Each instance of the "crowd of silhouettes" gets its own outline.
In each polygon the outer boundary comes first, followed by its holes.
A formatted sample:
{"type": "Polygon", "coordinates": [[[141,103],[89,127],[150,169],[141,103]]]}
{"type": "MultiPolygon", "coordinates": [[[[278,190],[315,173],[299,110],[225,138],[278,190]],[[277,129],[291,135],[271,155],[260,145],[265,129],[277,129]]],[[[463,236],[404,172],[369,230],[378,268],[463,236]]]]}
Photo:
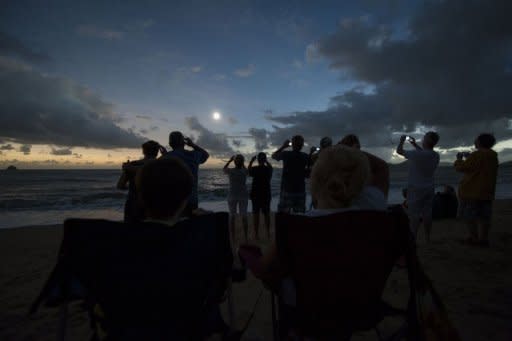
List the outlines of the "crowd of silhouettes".
{"type": "MultiPolygon", "coordinates": [[[[395,152],[408,160],[408,187],[403,189],[404,201],[403,206],[409,217],[411,234],[416,237],[419,227],[423,224],[426,241],[430,240],[433,219],[453,218],[458,217],[467,224],[469,235],[465,242],[471,245],[489,246],[488,236],[495,190],[498,164],[497,154],[492,148],[496,142],[492,134],[480,134],[475,141],[475,152],[459,152],[453,167],[464,175],[457,192],[452,186],[445,185],[442,192],[435,192],[435,174],[440,161],[439,153],[434,150],[439,140],[439,135],[431,130],[423,136],[419,144],[412,136],[402,135],[395,152]],[[407,141],[414,149],[405,150],[404,145],[407,141]]],[[[322,166],[334,174],[343,168],[343,161],[331,170],[338,154],[356,151],[364,156],[369,175],[364,177],[365,184],[347,205],[380,209],[386,209],[390,182],[389,167],[385,161],[372,154],[361,149],[361,144],[356,134],[345,135],[335,146],[330,137],[322,137],[318,147],[312,146],[308,153],[303,152],[305,141],[301,135],[295,135],[289,140],[285,140],[281,146],[271,154],[273,160],[282,162],[282,171],[277,208],[278,212],[306,214],[306,179],[310,178],[313,169],[317,168],[317,174],[321,174],[322,166]],[[333,160],[326,161],[329,167],[318,162],[327,151],[333,160]]],[[[229,180],[227,199],[230,216],[231,239],[236,240],[236,221],[241,220],[245,242],[249,239],[248,222],[248,203],[250,198],[252,206],[252,215],[255,239],[259,239],[261,215],[267,238],[270,238],[270,229],[273,168],[263,151],[251,158],[246,168],[244,155],[233,155],[222,168],[229,180]],[[253,178],[251,188],[247,188],[247,177],[253,178]]],[[[125,209],[125,222],[133,222],[147,219],[146,211],[138,195],[136,174],[160,154],[159,159],[179,159],[186,165],[192,176],[192,188],[180,216],[190,218],[198,209],[198,167],[209,159],[209,153],[177,130],[169,134],[170,152],[154,140],[142,144],[143,159],[124,163],[117,187],[128,191],[125,209]]],[[[348,178],[339,178],[330,182],[324,179],[319,182],[328,186],[327,191],[344,195],[360,173],[348,178]]],[[[323,196],[314,194],[314,184],[317,179],[311,179],[311,209],[318,210],[323,204],[317,201],[323,196]]]]}

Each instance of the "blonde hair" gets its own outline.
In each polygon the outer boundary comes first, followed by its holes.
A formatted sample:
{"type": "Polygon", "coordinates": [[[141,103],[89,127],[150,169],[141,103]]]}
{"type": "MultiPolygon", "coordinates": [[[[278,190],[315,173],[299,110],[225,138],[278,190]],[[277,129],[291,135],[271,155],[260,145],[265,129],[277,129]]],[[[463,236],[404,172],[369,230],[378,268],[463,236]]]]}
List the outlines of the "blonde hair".
{"type": "Polygon", "coordinates": [[[369,162],[365,154],[359,150],[342,145],[336,145],[325,149],[320,153],[311,173],[310,182],[311,192],[313,199],[327,207],[321,208],[340,208],[350,206],[352,201],[362,190],[370,178],[370,169],[369,162]]]}

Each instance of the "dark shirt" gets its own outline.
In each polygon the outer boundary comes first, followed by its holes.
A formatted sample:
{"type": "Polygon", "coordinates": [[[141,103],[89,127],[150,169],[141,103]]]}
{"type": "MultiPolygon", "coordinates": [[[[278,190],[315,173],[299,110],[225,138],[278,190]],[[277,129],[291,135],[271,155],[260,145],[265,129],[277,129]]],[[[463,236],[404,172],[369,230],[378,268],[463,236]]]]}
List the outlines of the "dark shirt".
{"type": "Polygon", "coordinates": [[[279,161],[282,160],[283,162],[282,178],[281,183],[281,190],[290,193],[305,193],[305,178],[309,177],[308,170],[309,158],[306,153],[298,151],[283,151],[274,155],[274,158],[279,161]]]}
{"type": "Polygon", "coordinates": [[[183,161],[190,169],[192,173],[194,179],[192,191],[189,200],[190,203],[197,204],[198,202],[198,171],[199,165],[205,162],[208,158],[208,154],[198,150],[192,150],[192,151],[181,149],[177,149],[168,152],[160,157],[162,158],[177,157],[183,161]]]}
{"type": "Polygon", "coordinates": [[[254,166],[249,169],[249,175],[253,178],[252,182],[251,191],[251,199],[258,198],[267,198],[271,197],[271,181],[273,169],[267,166],[254,166]]]}

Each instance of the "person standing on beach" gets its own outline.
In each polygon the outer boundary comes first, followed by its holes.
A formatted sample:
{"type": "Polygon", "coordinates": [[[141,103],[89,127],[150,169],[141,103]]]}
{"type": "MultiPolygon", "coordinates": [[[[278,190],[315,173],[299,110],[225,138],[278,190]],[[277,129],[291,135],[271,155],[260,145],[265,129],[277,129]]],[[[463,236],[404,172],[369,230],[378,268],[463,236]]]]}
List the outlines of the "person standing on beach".
{"type": "Polygon", "coordinates": [[[143,159],[135,161],[123,163],[122,168],[122,173],[117,184],[117,188],[121,190],[128,190],[127,200],[126,201],[124,211],[124,222],[127,223],[141,222],[144,218],[144,212],[137,198],[137,192],[135,182],[135,178],[138,171],[150,160],[156,159],[159,150],[165,150],[156,142],[151,140],[142,144],[143,159]]]}
{"type": "Polygon", "coordinates": [[[230,226],[233,244],[235,242],[236,232],[235,230],[236,226],[237,206],[238,208],[238,213],[241,217],[244,229],[245,241],[248,242],[248,222],[247,217],[248,195],[246,184],[246,181],[248,172],[244,164],[244,157],[240,154],[231,157],[225,165],[223,169],[224,173],[228,175],[229,179],[228,205],[230,213],[230,226]],[[235,168],[229,168],[229,166],[234,160],[235,168]]]}
{"type": "MultiPolygon", "coordinates": [[[[188,166],[192,173],[194,180],[191,194],[189,198],[187,206],[183,213],[184,216],[190,216],[194,210],[198,209],[198,173],[199,165],[205,163],[209,157],[209,153],[204,149],[200,147],[189,138],[185,138],[180,131],[172,131],[169,136],[169,144],[173,150],[162,155],[161,158],[165,159],[172,157],[176,157],[180,159],[188,166]],[[186,150],[184,146],[189,146],[193,150],[186,150]]],[[[168,175],[172,177],[172,174],[168,175]]]]}
{"type": "Polygon", "coordinates": [[[408,185],[407,192],[408,214],[410,222],[410,228],[415,239],[422,220],[425,230],[426,242],[430,241],[430,237],[432,224],[432,208],[434,195],[435,191],[434,186],[434,174],[438,166],[440,158],[438,153],[433,150],[439,139],[439,135],[435,132],[430,131],[425,134],[423,138],[421,147],[417,144],[414,138],[402,135],[398,146],[396,152],[400,155],[404,156],[409,162],[408,185]],[[414,146],[415,150],[404,150],[403,146],[406,139],[414,146]]]}
{"type": "Polygon", "coordinates": [[[308,154],[301,152],[304,144],[304,138],[298,134],[292,138],[291,142],[287,139],[280,148],[272,154],[272,158],[277,161],[283,161],[280,200],[278,206],[278,212],[288,212],[292,211],[296,213],[305,213],[306,194],[305,187],[305,178],[309,178],[309,168],[310,162],[308,154]],[[285,151],[291,145],[293,151],[285,151]]]}
{"type": "Polygon", "coordinates": [[[255,232],[255,238],[259,240],[259,226],[260,210],[263,215],[268,238],[270,239],[270,213],[271,191],[271,181],[273,170],[272,166],[268,161],[265,153],[261,152],[258,155],[253,157],[250,162],[248,168],[249,176],[253,177],[250,195],[252,204],[253,220],[255,232]],[[252,166],[256,158],[258,162],[258,166],[252,166]]]}
{"type": "Polygon", "coordinates": [[[492,148],[496,142],[493,134],[481,134],[476,138],[475,143],[476,152],[470,153],[457,153],[457,159],[454,164],[455,170],[464,174],[458,188],[459,200],[459,206],[458,217],[466,223],[469,232],[469,236],[466,242],[471,245],[489,247],[489,233],[491,226],[492,206],[495,194],[498,166],[499,165],[497,154],[492,148]],[[480,227],[480,235],[478,230],[480,227]]]}

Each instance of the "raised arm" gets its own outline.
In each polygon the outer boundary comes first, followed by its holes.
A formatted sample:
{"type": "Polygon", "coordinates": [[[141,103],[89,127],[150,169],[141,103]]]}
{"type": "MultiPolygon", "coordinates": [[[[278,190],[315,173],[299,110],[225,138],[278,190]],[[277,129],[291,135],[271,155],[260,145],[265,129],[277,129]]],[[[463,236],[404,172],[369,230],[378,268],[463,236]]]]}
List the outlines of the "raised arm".
{"type": "Polygon", "coordinates": [[[415,139],[413,137],[409,137],[409,142],[412,143],[410,144],[414,146],[416,150],[422,150],[422,148],[417,144],[415,139]]]}
{"type": "Polygon", "coordinates": [[[396,150],[397,154],[404,156],[404,151],[403,146],[406,139],[406,135],[402,135],[400,138],[400,140],[396,150]]]}
{"type": "Polygon", "coordinates": [[[224,166],[223,168],[223,172],[226,173],[228,173],[229,166],[232,161],[233,163],[233,161],[235,157],[233,155],[227,162],[224,166]]]}
{"type": "Polygon", "coordinates": [[[290,140],[285,140],[282,146],[276,151],[271,155],[272,158],[277,161],[281,161],[282,159],[282,151],[288,147],[289,147],[290,140]]]}
{"type": "Polygon", "coordinates": [[[127,190],[128,188],[127,183],[128,185],[128,177],[124,168],[125,164],[123,164],[123,168],[122,173],[118,180],[116,187],[120,190],[127,190]]]}
{"type": "Polygon", "coordinates": [[[196,144],[189,138],[185,138],[184,141],[186,145],[191,147],[194,150],[200,153],[200,155],[199,162],[202,163],[206,162],[206,161],[209,157],[209,153],[204,149],[196,144]]]}
{"type": "Polygon", "coordinates": [[[457,159],[454,163],[455,170],[462,173],[466,172],[470,172],[478,168],[477,158],[476,158],[474,154],[470,154],[466,159],[467,160],[463,160],[463,154],[461,153],[457,153],[457,159]]]}
{"type": "Polygon", "coordinates": [[[254,161],[256,160],[257,156],[253,156],[250,161],[248,167],[249,172],[253,166],[254,161]]]}

